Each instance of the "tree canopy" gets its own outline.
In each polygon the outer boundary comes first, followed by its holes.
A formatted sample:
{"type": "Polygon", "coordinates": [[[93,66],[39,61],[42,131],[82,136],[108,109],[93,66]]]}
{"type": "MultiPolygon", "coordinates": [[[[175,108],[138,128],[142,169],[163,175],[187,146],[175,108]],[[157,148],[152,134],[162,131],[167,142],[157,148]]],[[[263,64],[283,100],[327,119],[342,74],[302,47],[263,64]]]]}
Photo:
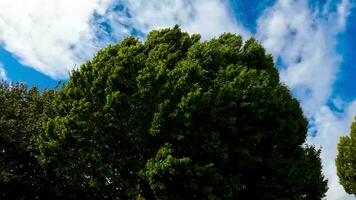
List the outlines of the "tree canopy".
{"type": "Polygon", "coordinates": [[[50,186],[52,181],[45,175],[44,170],[37,160],[39,154],[38,147],[36,143],[36,139],[42,130],[42,124],[41,122],[44,117],[44,111],[51,99],[51,92],[47,91],[42,94],[35,88],[28,89],[26,85],[22,84],[9,84],[1,81],[0,86],[0,175],[0,199],[44,199],[55,196],[50,186]]]}
{"type": "Polygon", "coordinates": [[[356,195],[356,120],[352,123],[350,135],[341,137],[338,146],[338,155],[336,160],[337,174],[338,175],[340,184],[344,187],[345,191],[350,194],[356,195]]]}
{"type": "Polygon", "coordinates": [[[297,100],[292,97],[288,88],[281,83],[271,55],[253,38],[245,41],[238,35],[227,33],[207,41],[201,41],[200,35],[189,35],[176,27],[152,31],[143,43],[133,36],[99,51],[95,57],[71,73],[69,80],[58,89],[40,92],[35,88],[28,88],[22,84],[0,83],[0,199],[87,199],[91,200],[114,199],[160,200],[171,199],[204,199],[217,200],[221,199],[306,200],[319,200],[323,198],[327,189],[327,182],[321,172],[320,151],[311,146],[305,145],[308,124],[297,100]]]}
{"type": "Polygon", "coordinates": [[[55,174],[60,183],[55,187],[59,191],[71,190],[72,198],[105,199],[287,199],[321,199],[327,190],[326,181],[321,173],[320,152],[311,146],[304,146],[307,132],[307,123],[297,100],[291,97],[290,91],[281,83],[271,55],[266,54],[265,50],[254,38],[244,42],[241,36],[227,33],[208,41],[201,41],[199,35],[189,35],[176,26],[171,29],[164,29],[151,32],[144,43],[130,37],[115,45],[110,46],[100,51],[92,60],[87,62],[72,73],[69,80],[55,95],[50,107],[44,129],[39,138],[40,160],[50,174],[55,174]]]}

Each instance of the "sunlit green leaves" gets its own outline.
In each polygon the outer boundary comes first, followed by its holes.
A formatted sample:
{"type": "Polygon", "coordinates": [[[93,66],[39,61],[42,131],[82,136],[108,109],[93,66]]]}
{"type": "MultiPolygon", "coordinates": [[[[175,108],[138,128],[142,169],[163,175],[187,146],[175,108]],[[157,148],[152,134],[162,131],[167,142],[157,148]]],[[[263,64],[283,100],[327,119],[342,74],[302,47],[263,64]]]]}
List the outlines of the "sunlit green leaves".
{"type": "Polygon", "coordinates": [[[344,188],[347,193],[356,195],[356,140],[356,122],[353,122],[353,123],[351,127],[351,132],[349,136],[345,136],[341,137],[338,146],[338,155],[336,160],[337,172],[337,173],[339,177],[340,183],[344,188]]]}

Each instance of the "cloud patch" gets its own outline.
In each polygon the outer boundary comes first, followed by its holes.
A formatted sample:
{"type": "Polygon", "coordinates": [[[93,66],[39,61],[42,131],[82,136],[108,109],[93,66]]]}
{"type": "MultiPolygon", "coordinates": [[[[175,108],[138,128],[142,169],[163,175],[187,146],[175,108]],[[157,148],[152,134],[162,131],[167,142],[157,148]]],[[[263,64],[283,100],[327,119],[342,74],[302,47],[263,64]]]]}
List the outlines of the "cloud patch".
{"type": "Polygon", "coordinates": [[[4,67],[3,63],[0,62],[0,79],[1,81],[5,81],[8,80],[8,79],[5,68],[4,67]]]}
{"type": "Polygon", "coordinates": [[[140,0],[123,0],[118,3],[113,4],[111,9],[108,9],[104,16],[102,16],[102,21],[106,22],[111,28],[115,38],[132,35],[132,33],[138,30],[140,32],[143,40],[146,34],[153,29],[155,29],[171,27],[177,24],[181,26],[183,30],[193,33],[198,33],[202,35],[203,39],[208,39],[219,35],[224,32],[232,32],[241,34],[246,37],[250,34],[244,27],[235,20],[229,8],[228,9],[229,4],[223,0],[198,0],[194,1],[182,0],[152,0],[148,1],[140,0]]]}
{"type": "Polygon", "coordinates": [[[268,50],[273,54],[276,60],[280,60],[283,67],[280,70],[281,78],[294,92],[303,102],[306,113],[313,112],[326,103],[332,92],[332,85],[335,80],[341,60],[341,58],[336,52],[337,36],[343,29],[345,25],[346,13],[345,3],[340,4],[341,9],[340,14],[332,12],[328,12],[324,14],[317,10],[311,10],[306,0],[295,1],[289,0],[280,0],[271,8],[267,9],[258,21],[257,36],[268,50]]]}
{"type": "Polygon", "coordinates": [[[99,48],[96,44],[90,22],[93,13],[103,13],[109,5],[109,0],[93,0],[89,1],[85,0],[53,0],[49,1],[45,0],[32,0],[29,2],[26,0],[10,0],[8,1],[0,1],[0,44],[9,52],[16,56],[21,63],[31,67],[53,78],[62,79],[67,77],[69,72],[75,65],[79,65],[86,59],[90,58],[99,48]]]}
{"type": "Polygon", "coordinates": [[[135,35],[143,40],[148,32],[153,29],[171,27],[178,23],[186,31],[193,33],[200,33],[205,40],[225,32],[232,32],[239,33],[245,36],[250,35],[233,17],[226,1],[222,0],[199,0],[195,1],[181,0],[154,0],[150,1],[136,0],[50,0],[32,0],[30,4],[25,0],[0,1],[0,45],[14,55],[22,64],[33,68],[55,79],[63,79],[67,78],[71,70],[92,57],[95,52],[111,43],[115,43],[130,35],[135,35]]]}

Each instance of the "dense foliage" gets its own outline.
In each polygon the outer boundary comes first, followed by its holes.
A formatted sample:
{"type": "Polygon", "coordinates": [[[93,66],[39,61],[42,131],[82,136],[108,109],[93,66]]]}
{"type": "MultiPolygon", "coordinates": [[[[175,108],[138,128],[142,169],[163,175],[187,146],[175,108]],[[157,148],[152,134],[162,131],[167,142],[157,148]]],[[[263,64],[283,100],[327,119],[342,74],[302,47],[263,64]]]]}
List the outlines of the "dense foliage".
{"type": "Polygon", "coordinates": [[[57,94],[52,105],[52,110],[40,139],[41,161],[62,183],[57,189],[73,188],[73,198],[85,197],[95,199],[286,199],[322,199],[326,190],[326,182],[321,173],[319,152],[312,147],[303,147],[307,131],[307,122],[297,101],[291,96],[289,91],[280,81],[271,56],[266,54],[264,48],[253,39],[243,42],[242,38],[233,34],[224,34],[217,38],[201,43],[199,35],[189,35],[175,27],[151,32],[144,43],[132,37],[100,51],[93,60],[82,65],[80,69],[73,72],[69,80],[57,94]]]}
{"type": "Polygon", "coordinates": [[[342,185],[347,193],[356,195],[356,120],[352,123],[350,136],[345,136],[341,137],[338,146],[338,155],[336,160],[337,174],[339,177],[340,184],[342,185]]]}
{"type": "Polygon", "coordinates": [[[251,39],[244,42],[240,36],[227,33],[209,41],[201,41],[199,35],[189,35],[176,28],[152,31],[144,43],[130,37],[118,44],[103,49],[94,58],[72,73],[69,80],[58,90],[39,93],[36,88],[28,89],[23,85],[0,84],[0,194],[7,199],[176,199],[253,199],[318,200],[323,198],[328,184],[321,173],[320,152],[313,147],[304,145],[307,132],[307,123],[297,100],[291,97],[289,90],[281,83],[272,58],[256,40],[251,39]]]}
{"type": "Polygon", "coordinates": [[[51,92],[44,92],[42,96],[36,88],[29,89],[23,84],[16,84],[10,85],[3,82],[0,85],[0,172],[0,199],[43,199],[46,197],[54,197],[50,187],[51,181],[45,175],[44,170],[37,161],[37,157],[39,153],[36,143],[36,138],[42,129],[41,119],[44,117],[44,111],[50,100],[51,92]]]}

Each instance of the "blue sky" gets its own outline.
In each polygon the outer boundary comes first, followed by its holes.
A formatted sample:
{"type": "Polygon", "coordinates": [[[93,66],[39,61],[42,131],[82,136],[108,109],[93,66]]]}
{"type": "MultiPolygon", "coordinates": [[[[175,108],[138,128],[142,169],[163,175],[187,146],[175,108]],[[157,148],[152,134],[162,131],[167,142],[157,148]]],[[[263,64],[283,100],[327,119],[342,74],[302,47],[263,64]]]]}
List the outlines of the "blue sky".
{"type": "Polygon", "coordinates": [[[90,59],[100,49],[110,44],[118,42],[128,36],[133,35],[143,40],[151,29],[170,27],[178,23],[184,31],[201,34],[204,41],[225,32],[233,32],[246,37],[256,37],[274,57],[283,82],[290,88],[294,96],[299,99],[310,124],[310,135],[307,142],[322,148],[323,171],[329,180],[329,191],[326,199],[335,200],[344,200],[353,198],[345,193],[339,184],[334,163],[337,152],[336,146],[339,137],[348,133],[350,124],[356,114],[356,91],[354,87],[356,79],[356,23],[356,0],[251,0],[247,1],[233,0],[152,0],[148,1],[140,0],[32,0],[30,5],[26,0],[1,0],[0,5],[0,77],[6,80],[24,82],[31,86],[37,86],[41,89],[54,88],[59,80],[66,80],[70,71],[90,59]]]}
{"type": "Polygon", "coordinates": [[[356,32],[356,11],[350,13],[348,20],[349,22],[344,33],[340,35],[339,40],[339,47],[338,52],[343,56],[343,60],[338,79],[336,82],[336,87],[337,93],[347,100],[349,101],[356,98],[356,90],[355,86],[356,78],[356,36],[355,38],[356,32]]]}
{"type": "Polygon", "coordinates": [[[32,86],[36,86],[43,90],[44,89],[51,89],[55,87],[57,85],[58,81],[44,74],[39,72],[32,68],[28,66],[21,64],[14,55],[7,51],[2,47],[0,49],[0,61],[5,69],[6,75],[8,81],[21,82],[25,83],[32,87],[32,86]]]}

